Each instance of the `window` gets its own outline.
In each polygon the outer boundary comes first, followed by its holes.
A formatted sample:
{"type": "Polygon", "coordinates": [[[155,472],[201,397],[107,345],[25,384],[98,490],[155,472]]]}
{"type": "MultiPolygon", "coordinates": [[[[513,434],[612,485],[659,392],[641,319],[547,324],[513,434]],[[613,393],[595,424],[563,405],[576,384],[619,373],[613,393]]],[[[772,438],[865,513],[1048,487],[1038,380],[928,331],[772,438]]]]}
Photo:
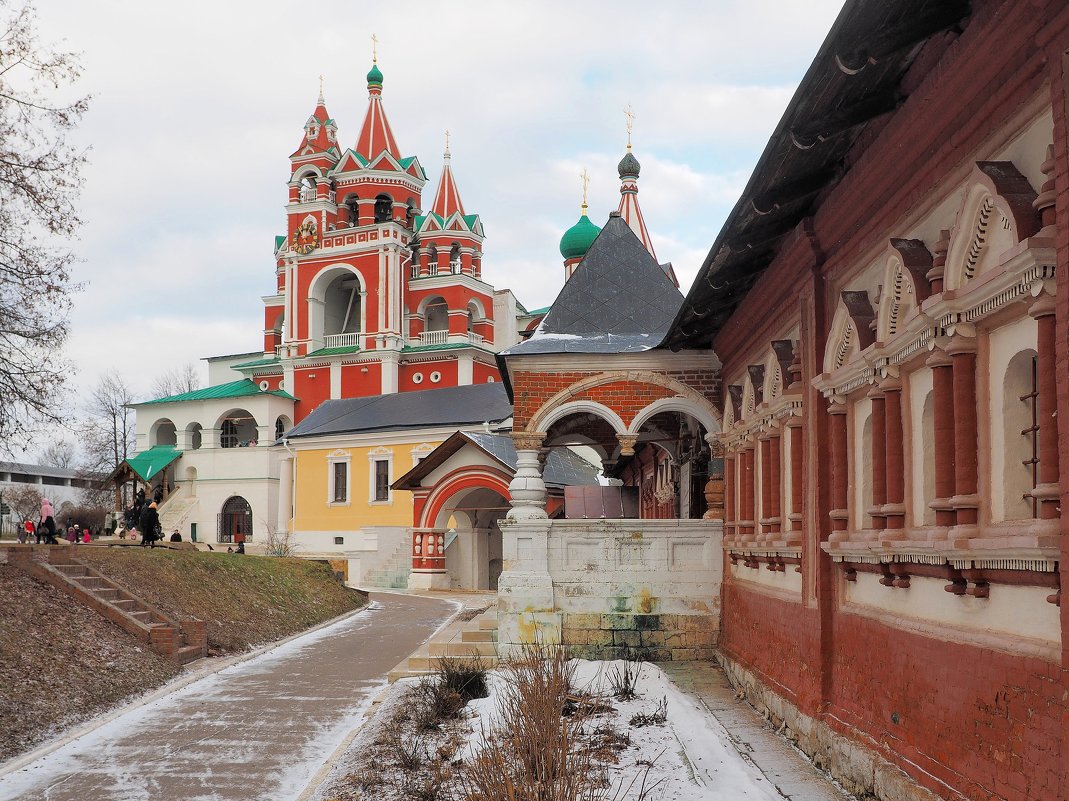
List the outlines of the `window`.
{"type": "Polygon", "coordinates": [[[1030,381],[1028,387],[1029,391],[1020,396],[1020,400],[1025,406],[1027,410],[1027,426],[1022,429],[1020,433],[1027,443],[1022,464],[1029,473],[1031,491],[1023,493],[1023,500],[1031,507],[1031,516],[1034,518],[1039,516],[1039,502],[1034,492],[1039,482],[1039,450],[1038,383],[1038,366],[1037,357],[1033,355],[1030,362],[1030,381]]]}
{"type": "Polygon", "coordinates": [[[340,536],[335,536],[334,539],[334,544],[337,545],[343,545],[344,543],[344,537],[340,536]]]}
{"type": "Polygon", "coordinates": [[[377,460],[374,462],[375,468],[375,501],[389,501],[389,462],[386,460],[377,460]]]}
{"type": "Polygon", "coordinates": [[[237,426],[232,420],[228,419],[223,421],[221,426],[220,441],[221,448],[233,448],[238,446],[237,426]]]}
{"type": "Polygon", "coordinates": [[[337,461],[332,463],[332,491],[331,495],[333,503],[346,503],[348,499],[348,463],[343,461],[337,461]]]}

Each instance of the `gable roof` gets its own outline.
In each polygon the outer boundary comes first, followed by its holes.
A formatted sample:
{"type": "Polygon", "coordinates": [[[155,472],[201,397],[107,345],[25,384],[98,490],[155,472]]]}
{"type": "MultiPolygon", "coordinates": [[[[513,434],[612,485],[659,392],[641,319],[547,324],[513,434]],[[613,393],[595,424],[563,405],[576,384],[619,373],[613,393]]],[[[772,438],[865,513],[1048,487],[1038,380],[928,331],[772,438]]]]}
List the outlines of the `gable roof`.
{"type": "Polygon", "coordinates": [[[288,399],[294,400],[293,396],[281,390],[262,391],[256,383],[249,379],[242,379],[237,381],[226,383],[162,398],[131,404],[132,407],[164,403],[247,397],[259,395],[271,395],[288,399]]]}
{"type": "MultiPolygon", "coordinates": [[[[395,489],[414,489],[419,487],[422,480],[454,454],[466,446],[476,447],[495,460],[513,474],[517,468],[518,458],[512,438],[508,435],[458,431],[442,443],[423,459],[411,470],[396,480],[391,487],[395,489]]],[[[549,451],[543,471],[543,479],[546,486],[557,487],[581,485],[597,485],[599,469],[566,447],[557,447],[549,451]]]]}
{"type": "Polygon", "coordinates": [[[289,439],[380,431],[499,423],[512,417],[512,407],[504,387],[499,382],[429,390],[401,392],[367,397],[325,401],[285,435],[289,439]]]}
{"type": "Polygon", "coordinates": [[[528,340],[505,351],[503,356],[538,353],[621,353],[647,350],[659,344],[667,332],[684,299],[665,272],[618,213],[613,213],[556,299],[536,331],[528,340]]]}

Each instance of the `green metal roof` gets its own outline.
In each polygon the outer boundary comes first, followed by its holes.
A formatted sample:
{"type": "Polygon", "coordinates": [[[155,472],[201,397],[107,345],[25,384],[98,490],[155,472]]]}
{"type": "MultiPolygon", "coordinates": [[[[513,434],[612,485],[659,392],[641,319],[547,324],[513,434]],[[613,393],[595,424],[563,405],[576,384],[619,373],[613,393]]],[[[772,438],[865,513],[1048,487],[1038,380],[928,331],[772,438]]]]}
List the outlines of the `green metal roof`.
{"type": "Polygon", "coordinates": [[[475,224],[478,219],[478,214],[471,214],[467,215],[462,215],[467,224],[469,228],[474,229],[475,224]]]}
{"type": "Polygon", "coordinates": [[[285,243],[287,239],[285,235],[276,235],[274,238],[275,244],[274,249],[276,253],[281,246],[285,243]]]}
{"type": "Polygon", "coordinates": [[[549,312],[551,306],[548,306],[528,311],[527,315],[533,316],[538,315],[543,315],[549,312]]]}
{"type": "Polygon", "coordinates": [[[567,230],[561,238],[559,247],[561,255],[567,259],[584,256],[600,232],[600,228],[589,219],[584,207],[584,211],[577,223],[567,230]]]}
{"type": "Polygon", "coordinates": [[[256,383],[249,379],[240,380],[163,398],[147,401],[133,405],[137,406],[164,403],[208,400],[215,399],[248,397],[267,394],[294,400],[292,396],[282,390],[262,391],[256,383]]]}
{"type": "Polygon", "coordinates": [[[357,352],[361,350],[359,346],[346,346],[340,347],[321,348],[307,354],[307,357],[323,356],[352,353],[357,352]]]}
{"type": "Polygon", "coordinates": [[[181,451],[172,446],[156,446],[148,450],[127,459],[126,464],[146,482],[150,481],[153,477],[181,456],[181,451]]]}
{"type": "Polygon", "coordinates": [[[261,367],[272,366],[280,364],[280,360],[276,357],[266,357],[263,358],[241,363],[239,364],[231,365],[231,369],[245,369],[261,367]]]}
{"type": "Polygon", "coordinates": [[[402,353],[435,351],[471,348],[485,351],[489,353],[494,353],[486,348],[477,346],[470,343],[446,343],[448,344],[411,346],[406,345],[402,349],[402,353]]]}

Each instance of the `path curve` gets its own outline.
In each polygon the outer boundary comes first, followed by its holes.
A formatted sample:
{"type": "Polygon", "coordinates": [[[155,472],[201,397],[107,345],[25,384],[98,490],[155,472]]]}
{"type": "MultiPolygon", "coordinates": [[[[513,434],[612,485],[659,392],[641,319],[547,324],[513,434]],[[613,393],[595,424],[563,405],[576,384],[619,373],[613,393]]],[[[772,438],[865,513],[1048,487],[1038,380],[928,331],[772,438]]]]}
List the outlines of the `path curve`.
{"type": "Polygon", "coordinates": [[[0,799],[10,801],[146,801],[163,798],[169,801],[285,801],[296,798],[328,757],[358,723],[385,680],[386,673],[419,646],[455,609],[444,600],[384,593],[373,595],[370,609],[286,643],[258,657],[230,666],[143,706],[136,707],[48,755],[0,779],[0,799]]]}

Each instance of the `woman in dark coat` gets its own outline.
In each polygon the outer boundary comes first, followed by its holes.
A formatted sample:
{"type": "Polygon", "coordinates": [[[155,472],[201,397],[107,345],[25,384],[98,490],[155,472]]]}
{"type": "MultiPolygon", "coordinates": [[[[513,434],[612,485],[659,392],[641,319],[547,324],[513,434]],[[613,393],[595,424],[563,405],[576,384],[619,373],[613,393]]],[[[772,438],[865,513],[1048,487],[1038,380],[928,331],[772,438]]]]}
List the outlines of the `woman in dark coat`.
{"type": "Polygon", "coordinates": [[[156,540],[161,538],[161,531],[159,518],[156,501],[143,506],[141,513],[138,527],[142,535],[141,545],[153,547],[156,540]]]}

